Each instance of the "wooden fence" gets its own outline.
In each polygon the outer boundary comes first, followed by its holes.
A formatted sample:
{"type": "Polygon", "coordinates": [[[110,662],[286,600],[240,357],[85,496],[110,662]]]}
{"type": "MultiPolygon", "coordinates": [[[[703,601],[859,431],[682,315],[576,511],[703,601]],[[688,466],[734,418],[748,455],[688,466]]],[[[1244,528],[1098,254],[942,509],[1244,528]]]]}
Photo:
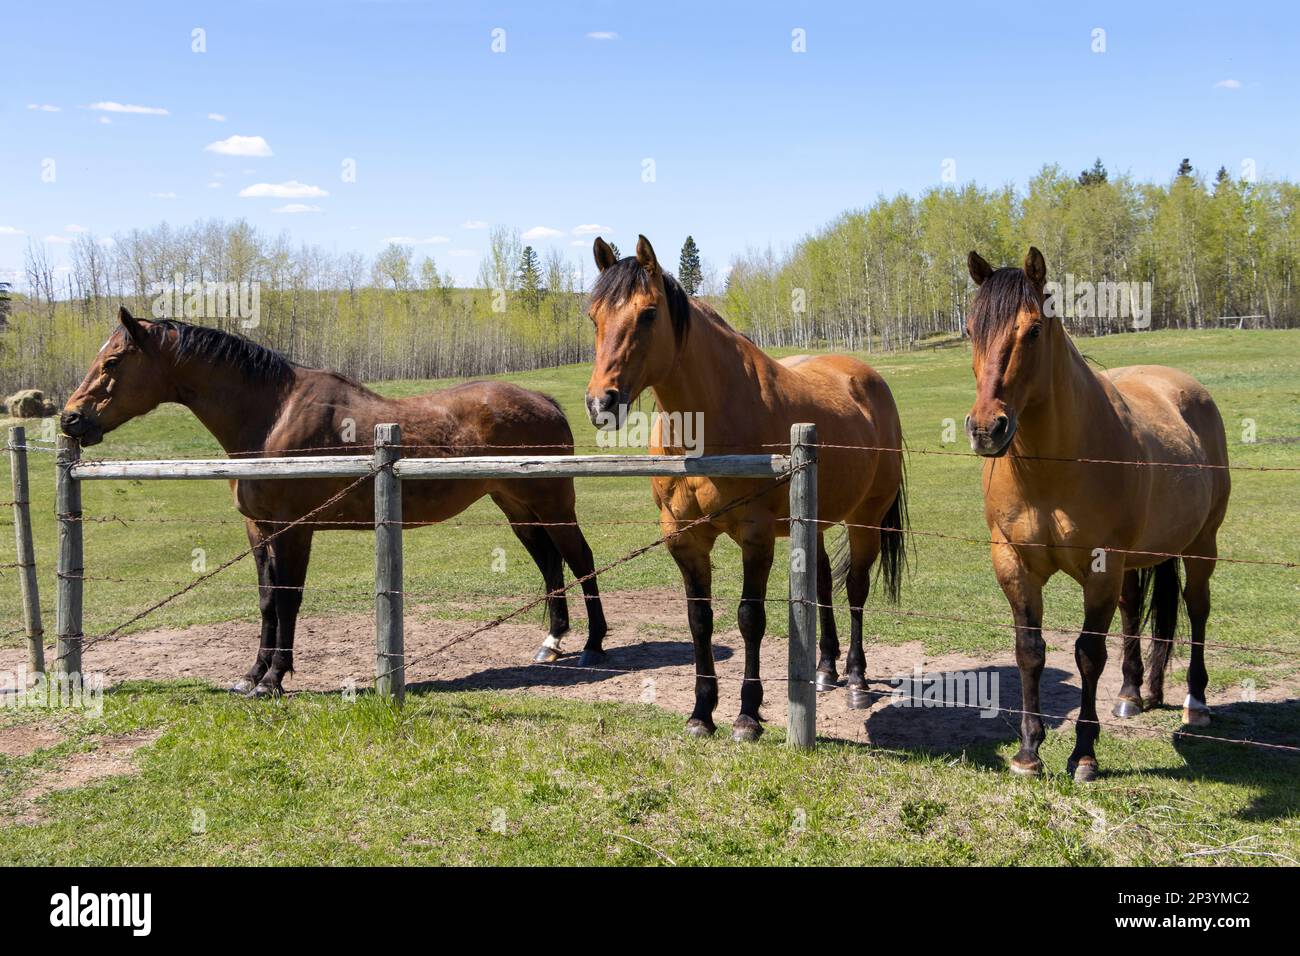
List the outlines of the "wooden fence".
{"type": "Polygon", "coordinates": [[[789,476],[791,551],[789,578],[790,634],[788,688],[788,744],[804,749],[815,743],[815,675],[817,640],[817,495],[816,428],[809,423],[792,426],[790,455],[669,456],[665,455],[521,456],[403,458],[399,426],[392,424],[376,425],[373,455],[306,456],[253,459],[80,461],[80,444],[64,435],[58,439],[56,459],[56,505],[59,533],[56,605],[57,664],[66,675],[78,677],[82,673],[83,527],[81,488],[82,481],[123,479],[150,480],[361,478],[374,473],[376,572],[376,692],[400,704],[405,694],[401,482],[408,480],[508,477],[659,477],[688,476],[766,478],[789,476]]]}

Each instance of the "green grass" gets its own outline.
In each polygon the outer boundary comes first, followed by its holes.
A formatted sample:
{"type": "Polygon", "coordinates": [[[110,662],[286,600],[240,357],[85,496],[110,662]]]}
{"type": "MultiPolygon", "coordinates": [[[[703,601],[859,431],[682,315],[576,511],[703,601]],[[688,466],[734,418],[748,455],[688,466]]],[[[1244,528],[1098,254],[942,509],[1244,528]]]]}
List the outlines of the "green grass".
{"type": "MultiPolygon", "coordinates": [[[[779,748],[779,727],[754,748],[680,740],[681,718],[639,705],[589,705],[505,694],[413,695],[400,718],[371,701],[306,694],[270,706],[252,705],[197,686],[132,684],[107,696],[105,717],[65,720],[70,742],[24,759],[0,757],[0,792],[8,802],[71,747],[91,747],[103,734],[145,726],[162,729],[160,740],[136,756],[143,772],[41,799],[46,824],[0,830],[0,862],[663,862],[800,862],[1169,863],[1198,848],[1232,843],[1300,858],[1295,822],[1300,762],[1285,755],[1233,746],[1103,734],[1099,756],[1107,777],[1091,788],[1077,787],[1057,775],[1035,783],[1013,780],[1001,769],[1013,746],[970,748],[962,760],[828,743],[807,756],[779,748]],[[208,835],[190,835],[190,806],[207,812],[208,835]],[[491,829],[496,807],[504,810],[505,834],[491,829]],[[807,828],[791,829],[800,808],[807,828]]],[[[193,548],[205,548],[209,568],[246,546],[242,525],[222,483],[97,482],[83,486],[86,516],[121,518],[86,525],[86,555],[87,581],[85,632],[100,633],[193,577],[193,548]]],[[[1300,411],[1300,340],[1295,333],[1215,331],[1118,336],[1081,343],[1091,358],[1106,366],[1151,362],[1183,367],[1208,385],[1223,411],[1235,465],[1299,465],[1300,411]],[[1258,442],[1242,444],[1244,419],[1254,420],[1258,442]]],[[[445,527],[415,531],[406,537],[407,590],[440,615],[479,620],[537,590],[536,572],[489,502],[478,504],[445,527]],[[496,548],[507,552],[506,573],[490,571],[496,548]]],[[[1011,662],[1007,609],[982,546],[917,537],[915,571],[905,585],[903,609],[968,618],[954,624],[886,613],[869,616],[874,641],[921,641],[929,653],[965,652],[1011,662]]],[[[1275,648],[1284,654],[1210,649],[1211,699],[1250,679],[1261,689],[1294,683],[1300,644],[1296,626],[1300,571],[1221,563],[1214,579],[1210,641],[1275,648]]],[[[959,424],[973,399],[968,352],[953,349],[871,357],[895,391],[910,448],[962,450],[942,442],[946,418],[959,424]]],[[[1220,545],[1222,555],[1280,562],[1300,555],[1295,473],[1238,471],[1220,545]]],[[[913,528],[984,539],[977,461],[962,457],[912,455],[909,473],[913,528]]],[[[579,516],[600,564],[658,536],[646,480],[580,479],[579,516]]],[[[372,535],[337,533],[317,536],[304,614],[369,609],[373,569],[372,535]]],[[[216,445],[184,408],[166,407],[117,431],[91,453],[107,458],[218,455],[216,445]]],[[[253,568],[245,562],[151,617],[142,627],[256,618],[253,568]]],[[[33,455],[33,508],[47,628],[52,630],[54,535],[51,456],[33,455]]],[[[1294,707],[1237,703],[1210,733],[1300,741],[1294,707]]],[[[579,401],[589,369],[575,366],[504,377],[560,398],[582,446],[596,450],[579,401]]],[[[658,549],[603,578],[605,591],[681,585],[671,560],[658,549]]],[[[715,554],[720,627],[731,627],[739,585],[738,551],[723,541],[715,554]]],[[[1077,586],[1061,578],[1049,586],[1045,624],[1077,630],[1082,614],[1077,586]]],[[[15,576],[5,571],[0,583],[0,631],[12,631],[22,620],[15,576]]],[[[1049,734],[1043,753],[1050,768],[1063,766],[1074,733],[1068,724],[1049,734]]],[[[387,394],[409,394],[441,383],[394,382],[377,386],[387,394]]],[[[1190,859],[1217,862],[1273,859],[1228,854],[1190,859]]],[[[785,615],[770,614],[771,635],[784,635],[785,615]]]]}

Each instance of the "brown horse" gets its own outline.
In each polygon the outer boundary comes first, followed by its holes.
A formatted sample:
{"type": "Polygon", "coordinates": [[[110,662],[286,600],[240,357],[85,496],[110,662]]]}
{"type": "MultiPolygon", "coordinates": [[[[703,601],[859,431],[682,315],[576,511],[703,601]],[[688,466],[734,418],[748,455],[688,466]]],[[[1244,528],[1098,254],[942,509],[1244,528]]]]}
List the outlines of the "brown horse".
{"type": "MultiPolygon", "coordinates": [[[[589,313],[595,327],[595,362],[585,398],[594,425],[616,429],[625,420],[629,403],[650,388],[661,413],[678,422],[681,415],[696,415],[704,427],[702,453],[768,453],[788,443],[792,423],[815,422],[819,437],[819,519],[827,525],[846,520],[848,549],[839,572],[846,580],[852,623],[846,674],[851,704],[866,706],[862,622],[872,566],[879,555],[889,596],[897,598],[904,553],[902,531],[906,512],[901,455],[828,446],[901,447],[901,426],[891,394],[883,379],[869,366],[847,356],[795,357],[775,362],[705,304],[689,298],[678,283],[661,269],[650,243],[641,236],[634,256],[618,260],[610,246],[597,237],[593,253],[600,273],[592,291],[589,313]]],[[[745,643],[745,679],[732,738],[749,741],[761,735],[759,648],[766,624],[765,601],[776,536],[789,534],[788,488],[780,486],[674,538],[667,545],[684,578],[696,666],[695,706],[686,728],[691,735],[712,735],[718,695],[711,641],[713,624],[711,550],[722,533],[741,547],[744,574],[737,622],[745,643]]],[[[694,477],[653,479],[653,493],[665,534],[762,488],[761,480],[694,477]]],[[[818,688],[836,687],[839,650],[831,606],[832,572],[823,536],[819,534],[818,574],[821,634],[818,688]]],[[[654,452],[685,453],[679,435],[666,435],[658,418],[650,441],[654,452]]]]}
{"type": "Polygon", "coordinates": [[[978,397],[965,423],[973,451],[988,458],[983,469],[985,508],[995,574],[1013,610],[1023,701],[1020,748],[1010,767],[1022,775],[1042,772],[1038,751],[1045,732],[1037,711],[1045,645],[1040,633],[1043,585],[1061,570],[1083,587],[1085,615],[1075,654],[1083,686],[1075,748],[1067,768],[1076,780],[1091,780],[1099,771],[1094,748],[1100,730],[1096,708],[1097,685],[1106,660],[1106,635],[1118,605],[1123,624],[1123,685],[1113,713],[1126,718],[1163,702],[1163,678],[1177,618],[1180,585],[1177,555],[1183,555],[1186,581],[1180,586],[1193,632],[1183,721],[1196,726],[1209,723],[1203,650],[1217,535],[1230,497],[1226,439],[1220,412],[1204,387],[1181,371],[1161,366],[1132,366],[1100,373],[1089,367],[1045,302],[1046,261],[1031,247],[1022,269],[994,269],[973,251],[968,268],[977,288],[968,319],[978,397]],[[1153,634],[1146,700],[1141,695],[1143,607],[1152,586],[1153,634]]]}
{"type": "MultiPolygon", "coordinates": [[[[400,400],[385,399],[339,373],[296,365],[275,352],[225,331],[173,321],[136,320],[123,307],[119,324],[92,363],[84,380],[68,401],[61,419],[62,431],[86,445],[97,444],[105,433],[167,401],[188,406],[230,455],[357,454],[377,423],[399,423],[406,453],[417,458],[504,454],[554,454],[557,447],[572,449],[572,434],[564,414],[553,399],[504,382],[475,382],[400,400]],[[363,436],[361,444],[349,445],[351,435],[363,436]]],[[[260,647],[252,668],[231,690],[259,696],[280,693],[285,674],[293,670],[293,641],[314,530],[367,529],[373,520],[373,496],[364,484],[311,521],[264,540],[328,500],[347,486],[348,479],[232,480],[235,507],[244,515],[258,573],[262,622],[260,647]]],[[[491,496],[540,570],[548,593],[563,588],[563,562],[579,577],[594,571],[593,555],[576,523],[572,479],[415,480],[402,482],[403,524],[431,524],[451,518],[485,495],[491,496]]],[[[590,627],[583,660],[598,664],[606,625],[594,577],[582,583],[590,627]]],[[[549,633],[536,659],[549,662],[559,655],[559,640],[569,628],[568,607],[562,593],[548,598],[549,633]]]]}

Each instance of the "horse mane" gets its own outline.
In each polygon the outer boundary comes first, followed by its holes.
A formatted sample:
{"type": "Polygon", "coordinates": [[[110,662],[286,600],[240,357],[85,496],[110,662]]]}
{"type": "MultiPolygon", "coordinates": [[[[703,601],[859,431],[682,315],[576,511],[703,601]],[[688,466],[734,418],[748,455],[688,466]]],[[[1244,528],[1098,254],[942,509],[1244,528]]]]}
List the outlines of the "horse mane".
{"type": "Polygon", "coordinates": [[[194,359],[233,366],[254,383],[281,384],[291,379],[296,364],[277,351],[252,341],[240,335],[212,327],[196,325],[173,319],[150,320],[151,326],[160,330],[164,340],[169,332],[174,332],[172,352],[178,364],[194,359]]]}
{"type": "Polygon", "coordinates": [[[981,351],[986,351],[997,342],[1022,308],[1042,308],[1040,294],[1023,269],[1006,267],[996,270],[980,286],[970,305],[970,327],[972,344],[981,351]]]}
{"type": "MultiPolygon", "coordinates": [[[[650,275],[632,255],[620,260],[600,273],[595,282],[589,297],[592,305],[608,304],[616,306],[626,303],[636,292],[649,292],[651,285],[650,275]]],[[[691,302],[685,291],[673,276],[663,271],[662,276],[666,293],[669,312],[675,335],[679,343],[683,342],[689,330],[691,302]]]]}

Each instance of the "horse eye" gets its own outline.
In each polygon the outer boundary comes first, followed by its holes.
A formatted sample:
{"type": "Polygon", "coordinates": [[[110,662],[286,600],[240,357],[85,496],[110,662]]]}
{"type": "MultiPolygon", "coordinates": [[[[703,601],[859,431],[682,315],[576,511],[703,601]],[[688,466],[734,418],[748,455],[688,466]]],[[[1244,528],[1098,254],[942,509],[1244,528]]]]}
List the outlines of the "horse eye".
{"type": "Polygon", "coordinates": [[[1035,339],[1041,334],[1041,324],[1035,323],[1030,329],[1028,335],[1029,339],[1035,339]]]}
{"type": "Polygon", "coordinates": [[[640,323],[647,323],[653,320],[657,314],[656,309],[652,307],[643,311],[638,315],[637,320],[640,323]]]}
{"type": "Polygon", "coordinates": [[[110,370],[118,366],[119,362],[118,358],[111,358],[104,361],[101,367],[106,370],[110,370]]]}

